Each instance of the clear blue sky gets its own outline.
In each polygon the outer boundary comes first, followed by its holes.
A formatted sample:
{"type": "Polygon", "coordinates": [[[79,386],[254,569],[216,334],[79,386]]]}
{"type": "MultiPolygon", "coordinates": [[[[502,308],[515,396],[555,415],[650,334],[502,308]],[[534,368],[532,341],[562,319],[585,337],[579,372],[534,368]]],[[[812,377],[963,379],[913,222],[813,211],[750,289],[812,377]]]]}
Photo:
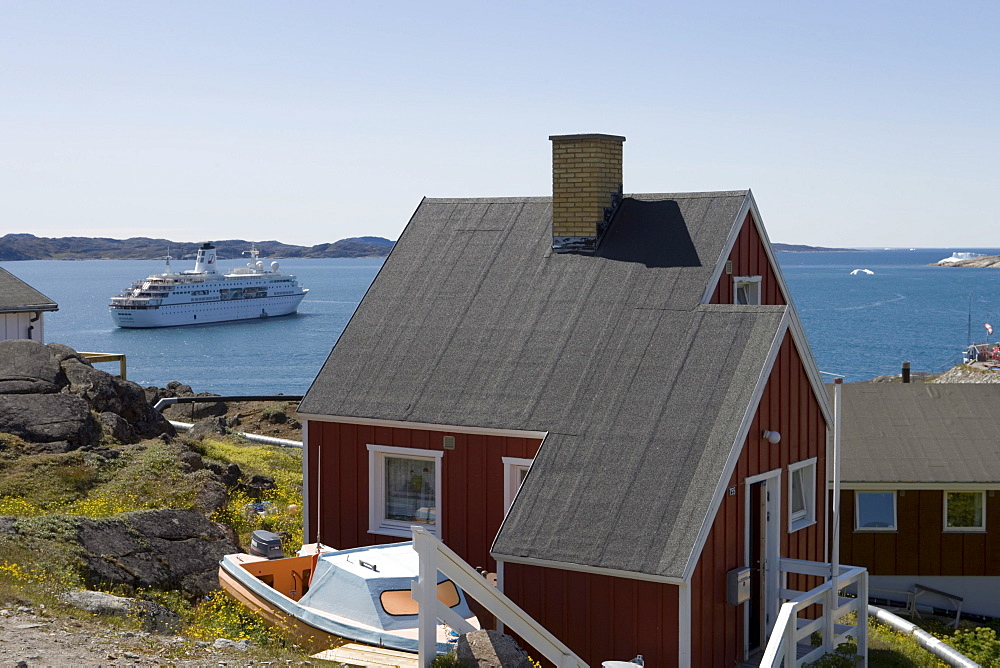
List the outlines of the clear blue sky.
{"type": "Polygon", "coordinates": [[[1000,175],[1000,2],[850,2],[615,2],[63,2],[0,0],[0,231],[52,236],[161,237],[179,241],[238,238],[310,245],[363,234],[396,238],[422,197],[547,195],[551,191],[549,134],[600,132],[625,135],[625,192],[753,189],[772,241],[844,246],[1000,246],[995,196],[1000,175]]]}

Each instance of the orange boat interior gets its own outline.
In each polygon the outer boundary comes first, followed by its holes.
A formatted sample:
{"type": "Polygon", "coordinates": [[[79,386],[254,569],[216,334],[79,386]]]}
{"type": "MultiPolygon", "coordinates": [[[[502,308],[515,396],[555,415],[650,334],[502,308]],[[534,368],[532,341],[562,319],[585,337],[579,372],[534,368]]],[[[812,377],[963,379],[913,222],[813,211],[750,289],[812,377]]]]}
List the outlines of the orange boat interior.
{"type": "Polygon", "coordinates": [[[280,593],[297,601],[308,591],[318,554],[270,560],[250,555],[240,555],[239,562],[242,567],[257,578],[280,593]]]}

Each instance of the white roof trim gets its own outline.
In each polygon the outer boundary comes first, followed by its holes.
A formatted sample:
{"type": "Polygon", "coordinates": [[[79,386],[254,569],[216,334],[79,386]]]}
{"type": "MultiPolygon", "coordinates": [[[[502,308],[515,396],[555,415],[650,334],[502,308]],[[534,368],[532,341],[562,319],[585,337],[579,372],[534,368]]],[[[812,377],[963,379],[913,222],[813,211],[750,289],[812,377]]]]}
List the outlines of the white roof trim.
{"type": "Polygon", "coordinates": [[[703,519],[695,545],[687,560],[683,575],[684,581],[690,581],[700,558],[701,553],[706,543],[716,516],[729,486],[729,482],[737,465],[752,423],[784,339],[785,332],[789,330],[789,312],[786,311],[777,330],[768,353],[767,359],[756,384],[754,392],[732,446],[722,475],[717,483],[707,514],[703,519]]]}
{"type": "Polygon", "coordinates": [[[703,304],[710,304],[715,288],[721,279],[727,260],[730,255],[742,228],[742,224],[748,214],[752,209],[752,197],[749,189],[744,197],[744,201],[734,221],[722,251],[717,261],[711,277],[706,286],[701,302],[703,304]]]}
{"type": "Polygon", "coordinates": [[[298,413],[300,419],[322,422],[344,423],[369,426],[412,429],[417,429],[455,433],[523,438],[544,439],[547,432],[537,431],[502,429],[484,428],[405,421],[352,417],[298,413]]]}
{"type": "Polygon", "coordinates": [[[499,554],[491,551],[491,555],[498,563],[514,563],[575,572],[604,575],[626,579],[677,585],[685,584],[681,579],[635,572],[556,561],[499,554]]]}

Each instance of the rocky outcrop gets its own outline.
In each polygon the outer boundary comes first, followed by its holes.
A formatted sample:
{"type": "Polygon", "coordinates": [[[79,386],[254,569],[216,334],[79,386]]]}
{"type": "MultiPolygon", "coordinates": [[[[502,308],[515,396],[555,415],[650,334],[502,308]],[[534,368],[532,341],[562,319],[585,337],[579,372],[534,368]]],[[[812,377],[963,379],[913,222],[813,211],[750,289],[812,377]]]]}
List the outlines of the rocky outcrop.
{"type": "Polygon", "coordinates": [[[39,537],[68,544],[81,563],[85,583],[89,587],[103,588],[121,586],[137,589],[152,588],[177,591],[190,598],[203,596],[218,588],[218,562],[225,555],[241,551],[232,532],[224,526],[212,522],[197,510],[158,509],[125,513],[104,520],[75,516],[49,516],[41,527],[30,519],[0,517],[0,535],[15,536],[28,542],[39,537]]]}
{"type": "Polygon", "coordinates": [[[516,642],[512,637],[494,630],[478,630],[463,635],[459,638],[456,648],[456,652],[459,663],[464,666],[483,668],[528,668],[532,666],[527,654],[516,642]]]}
{"type": "Polygon", "coordinates": [[[129,513],[105,520],[75,518],[78,540],[84,551],[87,586],[108,585],[126,585],[137,588],[149,587],[180,590],[191,596],[204,595],[218,588],[217,572],[219,560],[225,555],[240,551],[224,528],[210,521],[197,511],[164,509],[129,513]]]}
{"type": "Polygon", "coordinates": [[[60,594],[59,599],[63,603],[92,614],[100,614],[114,616],[136,618],[140,620],[144,630],[151,632],[175,632],[180,629],[181,623],[179,615],[164,607],[151,601],[137,600],[98,591],[77,591],[60,594]]]}
{"type": "Polygon", "coordinates": [[[59,344],[46,345],[30,340],[0,340],[0,432],[12,433],[49,451],[61,451],[97,445],[103,436],[120,443],[130,443],[164,434],[175,435],[175,429],[147,401],[145,391],[137,384],[122,380],[97,369],[69,347],[59,344]]]}
{"type": "Polygon", "coordinates": [[[87,403],[79,397],[65,394],[9,394],[0,396],[0,432],[10,433],[34,444],[49,444],[49,451],[65,451],[97,443],[101,430],[94,418],[87,403]]]}
{"type": "Polygon", "coordinates": [[[960,364],[947,371],[934,379],[932,382],[939,383],[1000,383],[1000,372],[994,371],[980,367],[966,364],[960,364]]]}
{"type": "Polygon", "coordinates": [[[949,258],[933,264],[933,266],[960,267],[987,268],[1000,268],[1000,256],[996,255],[990,256],[982,256],[959,260],[952,260],[949,258]]]}
{"type": "Polygon", "coordinates": [[[53,354],[53,350],[35,341],[27,340],[5,340],[0,343],[0,394],[33,394],[58,392],[67,382],[61,367],[59,357],[53,354]]]}

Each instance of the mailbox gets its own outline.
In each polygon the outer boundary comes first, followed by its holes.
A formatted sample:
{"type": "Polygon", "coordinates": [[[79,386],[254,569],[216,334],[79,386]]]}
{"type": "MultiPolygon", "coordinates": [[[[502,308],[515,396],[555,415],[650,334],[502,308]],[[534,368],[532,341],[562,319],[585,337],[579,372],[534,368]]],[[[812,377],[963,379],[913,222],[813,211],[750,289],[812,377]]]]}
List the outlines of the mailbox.
{"type": "Polygon", "coordinates": [[[731,605],[740,605],[750,599],[750,587],[751,569],[748,567],[731,570],[727,574],[727,603],[731,605]]]}

